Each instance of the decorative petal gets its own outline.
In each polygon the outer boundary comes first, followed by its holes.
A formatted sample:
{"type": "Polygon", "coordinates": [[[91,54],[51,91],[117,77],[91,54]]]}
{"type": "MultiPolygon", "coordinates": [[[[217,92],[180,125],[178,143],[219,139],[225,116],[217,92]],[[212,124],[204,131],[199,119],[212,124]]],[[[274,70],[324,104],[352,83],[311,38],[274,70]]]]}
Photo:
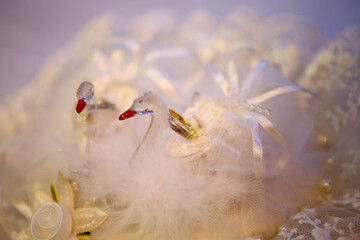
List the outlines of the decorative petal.
{"type": "Polygon", "coordinates": [[[59,172],[58,179],[58,186],[57,190],[58,196],[58,202],[63,206],[70,212],[72,212],[74,207],[74,193],[71,184],[69,180],[63,176],[61,172],[59,172]]]}
{"type": "Polygon", "coordinates": [[[108,214],[101,210],[97,208],[89,207],[84,207],[75,210],[73,216],[73,232],[76,233],[82,233],[87,232],[97,227],[103,223],[106,219],[108,216],[108,214]]]}

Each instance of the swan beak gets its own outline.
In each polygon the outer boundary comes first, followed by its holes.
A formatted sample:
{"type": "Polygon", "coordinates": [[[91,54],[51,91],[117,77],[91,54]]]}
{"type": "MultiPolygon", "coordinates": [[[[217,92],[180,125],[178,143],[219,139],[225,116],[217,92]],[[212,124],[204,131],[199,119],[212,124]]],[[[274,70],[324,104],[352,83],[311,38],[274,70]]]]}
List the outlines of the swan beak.
{"type": "Polygon", "coordinates": [[[80,99],[79,98],[76,108],[76,112],[79,114],[83,111],[86,105],[86,102],[84,98],[80,99]]]}
{"type": "Polygon", "coordinates": [[[123,113],[119,116],[119,120],[125,120],[132,117],[136,115],[138,113],[135,111],[131,110],[131,108],[129,109],[123,113]]]}

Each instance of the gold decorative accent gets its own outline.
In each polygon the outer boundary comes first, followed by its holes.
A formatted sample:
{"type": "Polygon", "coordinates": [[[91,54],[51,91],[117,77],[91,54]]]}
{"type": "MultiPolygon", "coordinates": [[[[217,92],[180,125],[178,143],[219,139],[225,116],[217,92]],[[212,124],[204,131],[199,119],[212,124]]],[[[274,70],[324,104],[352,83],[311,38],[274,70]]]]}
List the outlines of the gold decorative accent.
{"type": "Polygon", "coordinates": [[[197,133],[195,131],[187,121],[179,114],[178,113],[171,109],[169,109],[170,116],[169,117],[169,122],[172,129],[173,130],[181,136],[185,138],[190,140],[196,137],[197,137],[197,133]]]}
{"type": "Polygon", "coordinates": [[[287,230],[287,226],[285,224],[281,224],[280,226],[279,224],[278,231],[278,232],[282,231],[286,231],[287,230]]]}
{"type": "Polygon", "coordinates": [[[325,161],[329,164],[333,164],[336,160],[337,159],[333,156],[331,157],[330,157],[325,161]]]}
{"type": "Polygon", "coordinates": [[[84,240],[91,239],[91,236],[89,232],[84,232],[86,233],[80,233],[76,235],[76,238],[79,240],[84,240]]]}
{"type": "Polygon", "coordinates": [[[325,193],[326,193],[330,191],[332,186],[330,180],[326,178],[327,179],[323,179],[320,183],[320,190],[325,193]]]}
{"type": "Polygon", "coordinates": [[[310,210],[312,208],[308,205],[305,205],[300,208],[300,212],[306,212],[310,210]]]}
{"type": "Polygon", "coordinates": [[[319,147],[323,148],[323,149],[327,148],[329,144],[328,139],[325,135],[321,134],[317,137],[317,140],[319,147]]]}

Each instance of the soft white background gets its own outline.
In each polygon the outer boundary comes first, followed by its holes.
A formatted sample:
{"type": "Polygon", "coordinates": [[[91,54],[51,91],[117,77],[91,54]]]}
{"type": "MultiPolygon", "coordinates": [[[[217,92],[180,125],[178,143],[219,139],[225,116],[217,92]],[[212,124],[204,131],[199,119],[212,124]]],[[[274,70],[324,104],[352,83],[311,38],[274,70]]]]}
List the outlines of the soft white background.
{"type": "Polygon", "coordinates": [[[124,17],[135,17],[151,9],[161,7],[172,10],[183,18],[195,9],[208,9],[220,19],[228,13],[237,5],[244,4],[254,8],[263,15],[270,15],[276,13],[290,12],[294,14],[309,17],[321,24],[325,35],[331,40],[341,29],[350,24],[360,26],[360,0],[236,0],[210,1],[200,0],[171,1],[161,0],[150,1],[142,0],[138,1],[82,0],[67,1],[63,0],[0,0],[0,100],[15,90],[20,86],[36,77],[46,59],[53,53],[69,43],[77,32],[91,19],[97,15],[107,13],[120,15],[124,17]]]}
{"type": "MultiPolygon", "coordinates": [[[[55,52],[71,42],[75,34],[90,20],[97,15],[107,13],[128,17],[135,17],[153,8],[164,8],[171,9],[183,18],[195,9],[206,9],[212,12],[220,19],[230,12],[236,6],[242,4],[255,8],[258,12],[266,16],[278,13],[290,12],[294,14],[308,17],[318,22],[323,28],[325,36],[329,39],[333,38],[342,29],[350,24],[360,26],[360,0],[227,0],[211,0],[207,1],[203,0],[168,1],[164,0],[147,1],[143,0],[138,1],[82,0],[0,0],[0,101],[5,97],[13,92],[22,85],[34,79],[48,57],[55,52]]],[[[0,239],[5,238],[0,226],[0,239]]]]}

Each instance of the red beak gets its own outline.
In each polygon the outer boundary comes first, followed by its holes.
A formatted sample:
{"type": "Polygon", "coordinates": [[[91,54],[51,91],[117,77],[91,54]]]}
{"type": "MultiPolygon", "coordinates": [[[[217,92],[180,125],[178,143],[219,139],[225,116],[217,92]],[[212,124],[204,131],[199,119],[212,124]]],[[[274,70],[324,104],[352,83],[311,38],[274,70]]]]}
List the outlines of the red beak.
{"type": "Polygon", "coordinates": [[[131,108],[129,109],[123,113],[119,116],[119,120],[125,120],[132,117],[136,115],[138,113],[135,111],[131,110],[131,108]]]}
{"type": "Polygon", "coordinates": [[[81,99],[79,99],[76,107],[76,112],[79,114],[83,111],[86,105],[85,99],[83,98],[81,99]]]}

